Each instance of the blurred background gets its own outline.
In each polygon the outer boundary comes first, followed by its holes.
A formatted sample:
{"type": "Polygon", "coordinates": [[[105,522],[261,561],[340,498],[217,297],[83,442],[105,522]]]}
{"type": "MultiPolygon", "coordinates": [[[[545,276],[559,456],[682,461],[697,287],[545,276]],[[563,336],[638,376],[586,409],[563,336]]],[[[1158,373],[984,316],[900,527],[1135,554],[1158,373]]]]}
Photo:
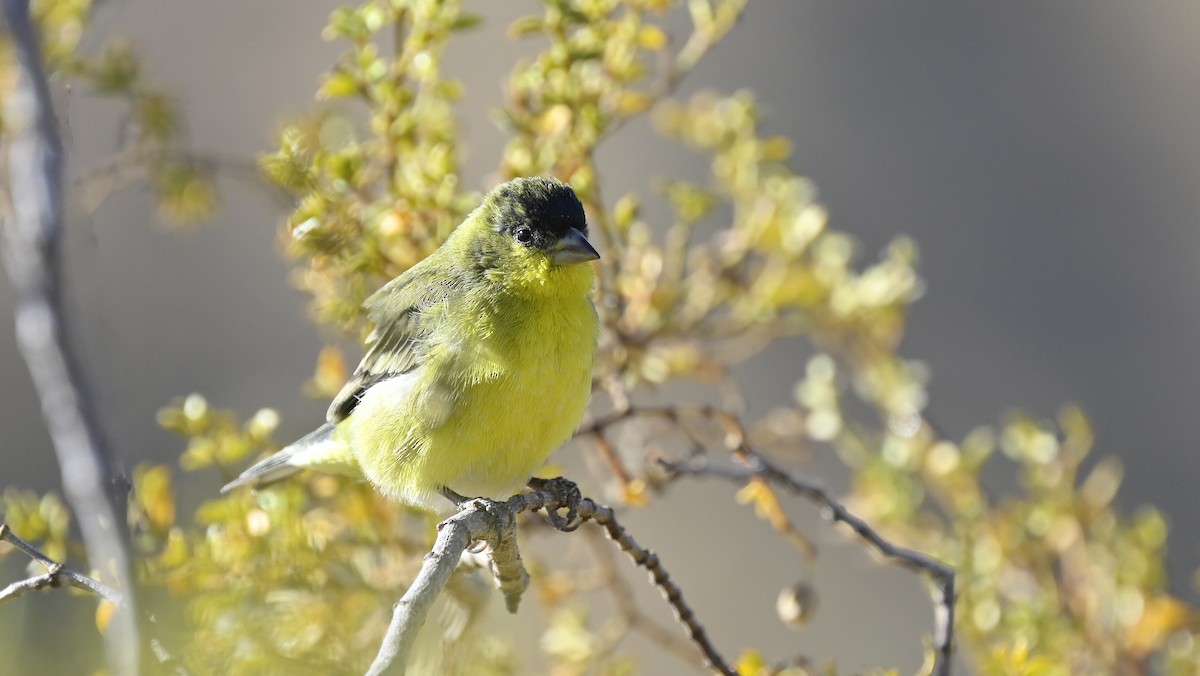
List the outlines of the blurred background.
{"type": "MultiPolygon", "coordinates": [[[[794,165],[817,184],[835,227],[857,237],[867,260],[898,234],[916,239],[927,291],[913,310],[903,352],[932,367],[930,416],[952,440],[1017,408],[1049,419],[1068,401],[1081,404],[1097,428],[1097,456],[1118,455],[1127,469],[1119,502],[1128,510],[1154,502],[1173,525],[1168,563],[1176,593],[1194,601],[1193,571],[1200,563],[1200,521],[1196,517],[1200,461],[1194,442],[1200,383],[1200,4],[1179,0],[966,3],[938,0],[885,3],[868,0],[753,1],[741,26],[693,73],[681,91],[752,89],[767,112],[766,129],[794,141],[794,165]]],[[[221,180],[221,216],[190,233],[167,230],[156,221],[151,195],[136,189],[117,194],[93,215],[71,212],[66,275],[77,335],[109,433],[131,461],[175,462],[183,442],[156,427],[155,411],[176,397],[195,391],[244,415],[269,405],[283,414],[280,441],[302,434],[322,419],[326,404],[301,395],[325,335],[306,318],[306,298],[292,288],[278,243],[282,212],[258,190],[236,180],[221,180]]],[[[798,652],[838,660],[848,673],[876,664],[915,670],[932,616],[924,587],[911,574],[878,566],[801,504],[795,514],[824,550],[815,580],[822,607],[811,627],[798,634],[774,621],[774,596],[797,575],[785,547],[752,557],[744,555],[774,535],[747,510],[733,507],[728,486],[699,484],[630,517],[638,540],[659,551],[727,656],[753,644],[779,660],[798,652]],[[684,508],[715,518],[729,557],[698,543],[710,532],[679,517],[684,508]]],[[[176,96],[186,117],[188,143],[199,152],[250,161],[270,147],[279,122],[310,107],[320,76],[343,48],[318,38],[334,2],[115,0],[99,6],[89,44],[117,35],[132,40],[151,79],[176,96]]],[[[466,84],[461,116],[469,188],[487,189],[505,138],[488,118],[512,63],[538,45],[510,41],[502,30],[534,2],[466,3],[488,19],[446,55],[447,70],[466,84]]],[[[58,487],[57,468],[9,321],[0,322],[0,473],[2,484],[44,490],[58,487]]],[[[702,177],[694,157],[656,140],[644,121],[615,138],[600,157],[614,195],[648,186],[656,173],[702,177]]],[[[72,175],[86,171],[118,147],[118,108],[79,92],[59,95],[72,175]]],[[[803,348],[773,350],[747,368],[751,406],[784,403],[803,366],[803,348]]],[[[819,460],[806,469],[836,488],[845,484],[838,462],[819,460]]],[[[18,623],[34,628],[53,606],[24,602],[18,623]]],[[[0,280],[0,317],[11,316],[10,290],[0,280]]],[[[214,484],[182,487],[197,499],[216,489],[214,484]]],[[[30,651],[51,645],[27,629],[30,651]]],[[[660,603],[646,584],[644,606],[660,603]]]]}

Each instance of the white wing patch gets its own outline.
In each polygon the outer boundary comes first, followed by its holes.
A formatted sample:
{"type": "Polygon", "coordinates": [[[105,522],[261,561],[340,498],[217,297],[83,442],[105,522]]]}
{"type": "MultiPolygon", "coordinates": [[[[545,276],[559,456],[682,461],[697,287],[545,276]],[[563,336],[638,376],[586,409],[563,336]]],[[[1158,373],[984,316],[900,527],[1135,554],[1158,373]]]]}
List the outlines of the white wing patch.
{"type": "Polygon", "coordinates": [[[455,407],[455,397],[449,387],[434,380],[430,381],[423,377],[423,367],[412,371],[385,379],[373,385],[360,395],[360,405],[351,415],[358,416],[379,416],[383,419],[397,417],[428,429],[437,428],[449,418],[455,407]]]}

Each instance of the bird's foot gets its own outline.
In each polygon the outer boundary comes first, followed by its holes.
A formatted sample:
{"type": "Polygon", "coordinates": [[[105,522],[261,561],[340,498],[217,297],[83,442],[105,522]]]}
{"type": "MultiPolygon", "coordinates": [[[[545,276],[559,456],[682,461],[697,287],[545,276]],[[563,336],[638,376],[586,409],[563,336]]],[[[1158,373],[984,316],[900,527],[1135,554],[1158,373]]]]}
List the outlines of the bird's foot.
{"type": "Polygon", "coordinates": [[[438,489],[438,493],[449,500],[460,510],[464,508],[468,503],[476,498],[469,498],[458,493],[447,487],[444,486],[438,489]]]}
{"type": "MultiPolygon", "coordinates": [[[[509,514],[504,507],[503,503],[488,498],[478,497],[467,497],[460,494],[447,487],[441,487],[438,491],[442,496],[451,501],[459,512],[471,509],[481,510],[494,514],[509,514]]],[[[480,540],[467,549],[468,553],[477,554],[487,549],[489,543],[484,540],[480,540]]],[[[437,524],[439,532],[445,522],[437,524]]],[[[509,516],[509,521],[513,517],[509,516]]]]}
{"type": "Polygon", "coordinates": [[[575,531],[583,522],[578,513],[580,503],[582,499],[582,494],[575,483],[563,477],[558,477],[549,479],[531,478],[527,486],[536,491],[548,493],[553,496],[553,504],[558,506],[546,510],[549,521],[556,529],[565,532],[575,531]],[[563,509],[567,510],[565,516],[558,512],[563,509]]]}

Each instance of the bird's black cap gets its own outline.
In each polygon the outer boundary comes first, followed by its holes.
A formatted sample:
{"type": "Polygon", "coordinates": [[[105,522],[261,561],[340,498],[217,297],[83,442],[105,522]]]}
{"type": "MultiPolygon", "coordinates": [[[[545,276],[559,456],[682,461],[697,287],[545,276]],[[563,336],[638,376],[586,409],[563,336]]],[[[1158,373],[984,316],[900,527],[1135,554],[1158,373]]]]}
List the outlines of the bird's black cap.
{"type": "Polygon", "coordinates": [[[529,228],[534,239],[528,244],[548,251],[561,238],[567,235],[572,228],[587,234],[586,216],[581,202],[569,186],[553,178],[531,177],[513,179],[494,188],[484,202],[492,209],[492,221],[497,230],[514,236],[522,228],[529,228]]]}

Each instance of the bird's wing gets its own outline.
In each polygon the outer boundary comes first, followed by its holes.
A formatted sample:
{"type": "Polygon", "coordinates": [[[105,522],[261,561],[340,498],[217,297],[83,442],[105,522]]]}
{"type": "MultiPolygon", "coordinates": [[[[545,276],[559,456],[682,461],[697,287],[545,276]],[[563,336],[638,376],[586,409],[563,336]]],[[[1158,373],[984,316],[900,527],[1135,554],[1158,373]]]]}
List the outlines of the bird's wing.
{"type": "Polygon", "coordinates": [[[431,265],[418,265],[387,284],[363,303],[375,327],[367,339],[368,350],[350,379],[333,400],[327,414],[327,421],[335,423],[348,417],[368,388],[384,379],[411,371],[423,363],[428,351],[427,342],[432,326],[423,316],[432,307],[447,300],[458,285],[458,280],[444,274],[436,274],[437,268],[431,265]]]}

